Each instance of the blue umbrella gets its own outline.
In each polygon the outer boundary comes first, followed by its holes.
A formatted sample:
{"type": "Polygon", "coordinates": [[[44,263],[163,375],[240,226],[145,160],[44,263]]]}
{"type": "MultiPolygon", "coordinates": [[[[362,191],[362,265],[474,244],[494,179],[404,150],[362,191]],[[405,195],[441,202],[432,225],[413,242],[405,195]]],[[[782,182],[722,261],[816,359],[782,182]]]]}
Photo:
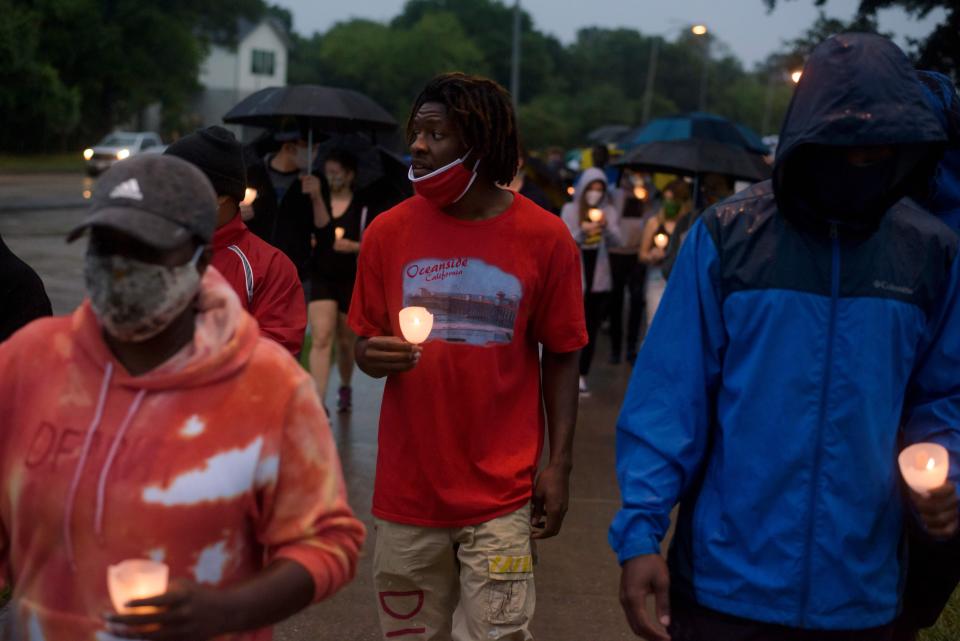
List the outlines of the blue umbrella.
{"type": "Polygon", "coordinates": [[[694,113],[655,119],[626,138],[622,144],[627,150],[644,143],[694,140],[722,143],[742,148],[754,153],[765,155],[769,153],[769,149],[762,141],[758,135],[747,127],[714,114],[695,112],[694,113]]]}

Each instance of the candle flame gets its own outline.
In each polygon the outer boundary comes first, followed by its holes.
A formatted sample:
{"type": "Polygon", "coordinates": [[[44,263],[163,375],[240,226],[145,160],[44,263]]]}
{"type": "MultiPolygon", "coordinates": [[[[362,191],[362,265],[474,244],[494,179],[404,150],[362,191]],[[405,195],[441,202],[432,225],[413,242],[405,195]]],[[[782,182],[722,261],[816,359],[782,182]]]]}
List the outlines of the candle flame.
{"type": "Polygon", "coordinates": [[[239,204],[244,205],[251,205],[256,199],[258,193],[256,189],[252,188],[246,188],[245,195],[243,201],[239,204]]]}
{"type": "Polygon", "coordinates": [[[634,188],[634,197],[638,200],[645,200],[647,197],[647,192],[645,188],[639,186],[634,188]]]}
{"type": "Polygon", "coordinates": [[[929,458],[926,464],[926,469],[929,470],[933,470],[935,466],[935,461],[933,457],[929,458]]]}

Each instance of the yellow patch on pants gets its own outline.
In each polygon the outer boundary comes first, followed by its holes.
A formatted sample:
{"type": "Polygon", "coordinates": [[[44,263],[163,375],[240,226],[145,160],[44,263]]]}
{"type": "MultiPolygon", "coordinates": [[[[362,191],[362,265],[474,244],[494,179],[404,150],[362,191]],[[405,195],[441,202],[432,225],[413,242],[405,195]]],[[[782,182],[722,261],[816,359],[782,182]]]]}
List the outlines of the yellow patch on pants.
{"type": "Polygon", "coordinates": [[[496,575],[529,573],[533,571],[533,560],[532,555],[509,556],[495,556],[489,559],[489,573],[496,575]]]}

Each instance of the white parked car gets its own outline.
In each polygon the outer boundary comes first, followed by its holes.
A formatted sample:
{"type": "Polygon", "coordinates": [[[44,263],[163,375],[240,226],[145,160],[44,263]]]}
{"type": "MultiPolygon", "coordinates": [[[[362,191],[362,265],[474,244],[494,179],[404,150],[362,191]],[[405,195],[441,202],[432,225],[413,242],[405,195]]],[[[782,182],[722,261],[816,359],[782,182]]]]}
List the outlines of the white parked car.
{"type": "Polygon", "coordinates": [[[84,150],[83,155],[86,162],[86,170],[89,175],[95,176],[109,168],[113,163],[141,153],[161,153],[165,148],[159,135],[153,132],[127,132],[118,131],[109,134],[95,146],[84,150]]]}

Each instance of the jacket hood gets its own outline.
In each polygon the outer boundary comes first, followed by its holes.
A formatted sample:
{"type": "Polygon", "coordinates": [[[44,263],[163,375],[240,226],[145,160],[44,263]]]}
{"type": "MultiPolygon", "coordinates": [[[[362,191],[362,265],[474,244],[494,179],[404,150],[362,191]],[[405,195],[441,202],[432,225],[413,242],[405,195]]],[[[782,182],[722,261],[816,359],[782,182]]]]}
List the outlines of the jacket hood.
{"type": "Polygon", "coordinates": [[[235,292],[214,267],[208,267],[203,276],[196,304],[198,311],[193,341],[165,363],[141,376],[133,376],[117,361],[102,337],[102,328],[92,309],[88,298],[74,313],[72,323],[78,344],[84,357],[94,361],[97,368],[105,371],[110,364],[115,384],[146,391],[198,387],[231,376],[249,361],[255,349],[259,334],[256,321],[244,311],[235,292]]]}
{"type": "Polygon", "coordinates": [[[925,98],[948,136],[948,148],[937,168],[929,197],[921,201],[924,206],[955,230],[960,230],[960,96],[950,78],[940,73],[928,71],[919,71],[917,75],[925,98]]]}
{"type": "Polygon", "coordinates": [[[606,201],[610,198],[608,180],[604,172],[600,168],[592,167],[583,171],[576,183],[573,198],[573,203],[579,203],[584,191],[590,183],[597,181],[602,182],[607,192],[604,199],[601,203],[606,201]]]}
{"type": "Polygon", "coordinates": [[[810,56],[787,112],[780,135],[780,143],[773,173],[773,185],[780,211],[796,222],[815,223],[822,214],[802,202],[805,188],[818,177],[790,167],[800,150],[810,151],[809,146],[841,147],[886,145],[895,146],[897,159],[896,186],[887,196],[885,205],[876,215],[877,219],[892,204],[915,189],[919,173],[926,178],[942,152],[946,134],[924,99],[913,69],[902,51],[887,38],[871,34],[839,34],[821,43],[810,56]]]}

